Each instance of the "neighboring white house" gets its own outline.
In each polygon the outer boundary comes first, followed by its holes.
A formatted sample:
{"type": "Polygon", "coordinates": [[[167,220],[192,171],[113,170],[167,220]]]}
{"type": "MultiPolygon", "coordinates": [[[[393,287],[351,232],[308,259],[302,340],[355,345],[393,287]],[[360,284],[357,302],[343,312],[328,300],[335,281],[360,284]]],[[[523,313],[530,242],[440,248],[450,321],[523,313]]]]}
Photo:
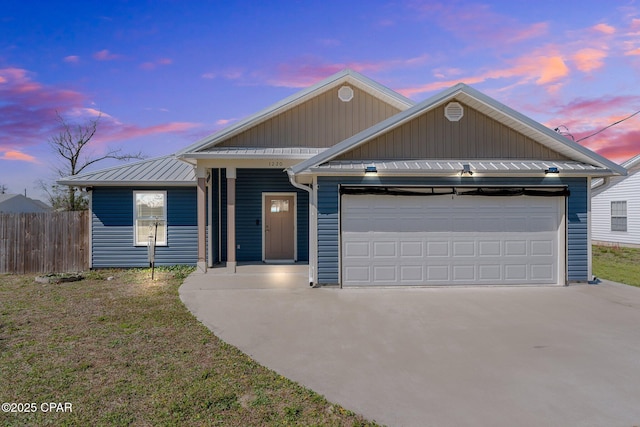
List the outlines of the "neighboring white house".
{"type": "Polygon", "coordinates": [[[48,212],[53,209],[42,201],[29,198],[20,194],[0,194],[0,213],[33,213],[48,212]]]}
{"type": "Polygon", "coordinates": [[[602,244],[640,247],[640,154],[621,164],[628,170],[628,175],[613,177],[608,180],[602,179],[595,179],[592,184],[592,241],[596,244],[602,244]]]}

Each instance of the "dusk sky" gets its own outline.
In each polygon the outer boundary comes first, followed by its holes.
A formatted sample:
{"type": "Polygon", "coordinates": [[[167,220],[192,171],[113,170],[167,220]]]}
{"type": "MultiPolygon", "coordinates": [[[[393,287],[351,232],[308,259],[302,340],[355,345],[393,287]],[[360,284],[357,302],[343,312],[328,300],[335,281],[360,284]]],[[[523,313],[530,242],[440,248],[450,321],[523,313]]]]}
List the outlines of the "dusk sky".
{"type": "MultiPolygon", "coordinates": [[[[461,81],[553,129],[558,127],[578,140],[640,110],[640,3],[634,0],[438,1],[419,0],[321,1],[55,1],[3,0],[0,7],[0,182],[12,192],[43,199],[35,181],[55,179],[52,168],[56,159],[46,141],[57,132],[56,111],[71,122],[102,115],[92,149],[96,155],[108,148],[121,148],[129,152],[141,151],[149,157],[169,154],[266,107],[344,68],[351,68],[418,102],[461,81]]],[[[640,153],[640,114],[580,143],[618,163],[640,153]]],[[[97,168],[114,165],[102,162],[97,168]]]]}

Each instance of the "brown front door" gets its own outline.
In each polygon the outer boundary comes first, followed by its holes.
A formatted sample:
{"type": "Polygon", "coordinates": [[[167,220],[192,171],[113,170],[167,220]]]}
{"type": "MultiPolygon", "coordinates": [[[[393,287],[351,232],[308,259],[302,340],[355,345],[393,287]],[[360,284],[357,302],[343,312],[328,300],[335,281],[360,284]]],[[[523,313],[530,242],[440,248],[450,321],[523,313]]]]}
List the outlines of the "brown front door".
{"type": "Polygon", "coordinates": [[[295,211],[294,196],[290,195],[269,195],[265,197],[264,211],[265,225],[264,231],[265,237],[265,260],[294,260],[295,256],[294,252],[295,244],[294,227],[295,211]]]}

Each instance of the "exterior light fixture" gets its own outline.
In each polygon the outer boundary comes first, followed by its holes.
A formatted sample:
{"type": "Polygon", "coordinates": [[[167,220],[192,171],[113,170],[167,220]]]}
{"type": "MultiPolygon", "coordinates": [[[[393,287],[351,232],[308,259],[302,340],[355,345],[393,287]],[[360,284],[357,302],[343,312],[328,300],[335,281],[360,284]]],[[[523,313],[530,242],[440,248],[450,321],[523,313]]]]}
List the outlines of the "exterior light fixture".
{"type": "Polygon", "coordinates": [[[546,175],[547,174],[559,174],[559,169],[556,167],[550,167],[544,171],[546,175]]]}
{"type": "Polygon", "coordinates": [[[364,171],[366,175],[369,174],[377,174],[377,170],[376,166],[366,166],[365,171],[364,171]]]}
{"type": "Polygon", "coordinates": [[[470,176],[474,174],[473,173],[470,168],[470,166],[469,164],[465,164],[464,163],[463,168],[461,172],[461,175],[465,175],[466,174],[470,176]]]}

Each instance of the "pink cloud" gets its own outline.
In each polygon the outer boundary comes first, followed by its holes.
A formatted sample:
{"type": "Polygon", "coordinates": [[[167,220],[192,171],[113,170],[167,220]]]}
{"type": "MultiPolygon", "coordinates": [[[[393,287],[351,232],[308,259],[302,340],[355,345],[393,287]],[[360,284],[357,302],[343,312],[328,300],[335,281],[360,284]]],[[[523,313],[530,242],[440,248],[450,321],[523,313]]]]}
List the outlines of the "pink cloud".
{"type": "Polygon", "coordinates": [[[556,84],[550,90],[558,90],[557,84],[560,80],[568,75],[570,71],[562,57],[558,55],[531,54],[520,57],[513,61],[511,67],[486,71],[477,75],[463,77],[430,83],[419,86],[400,89],[397,91],[408,97],[416,95],[420,93],[444,89],[460,82],[468,84],[475,84],[494,79],[518,79],[517,84],[534,83],[541,86],[545,86],[551,84],[556,84]]]}
{"type": "Polygon", "coordinates": [[[634,48],[636,49],[629,50],[624,53],[627,56],[635,56],[640,55],[640,48],[634,48]]]}
{"type": "Polygon", "coordinates": [[[14,150],[10,150],[5,152],[0,156],[0,160],[18,161],[22,161],[34,163],[39,163],[36,158],[32,156],[22,152],[14,150]]]}
{"type": "Polygon", "coordinates": [[[144,70],[152,70],[156,68],[161,65],[168,65],[172,64],[172,60],[168,58],[162,58],[160,59],[155,61],[142,63],[139,67],[140,68],[144,70]]]}
{"type": "Polygon", "coordinates": [[[3,144],[18,147],[37,144],[47,140],[48,134],[55,125],[56,121],[56,111],[66,111],[70,109],[80,107],[86,100],[85,96],[78,92],[55,87],[47,86],[33,80],[32,75],[26,70],[18,68],[5,68],[0,70],[0,100],[0,140],[3,144]]]}
{"type": "Polygon", "coordinates": [[[325,78],[346,68],[365,74],[373,73],[398,68],[416,67],[425,63],[429,59],[427,54],[405,59],[396,59],[380,61],[365,61],[361,62],[357,61],[341,63],[324,63],[320,60],[313,57],[309,57],[290,63],[284,63],[279,65],[273,76],[266,78],[268,84],[280,87],[288,87],[301,88],[310,86],[325,78]]]}
{"type": "Polygon", "coordinates": [[[576,64],[577,68],[581,71],[587,73],[602,67],[604,63],[603,59],[607,57],[607,52],[603,50],[590,48],[586,48],[578,51],[574,54],[573,59],[576,64]]]}
{"type": "Polygon", "coordinates": [[[503,47],[542,36],[548,34],[549,24],[545,22],[539,22],[531,24],[527,24],[508,16],[495,12],[490,6],[483,4],[477,4],[435,3],[430,0],[420,0],[409,3],[409,8],[414,12],[413,17],[424,20],[428,20],[450,32],[456,37],[461,38],[475,45],[485,46],[487,42],[492,43],[499,42],[503,47]]]}
{"type": "Polygon", "coordinates": [[[120,55],[114,54],[109,51],[109,50],[105,49],[94,53],[93,58],[99,61],[109,61],[117,59],[121,58],[120,57],[120,55]]]}
{"type": "Polygon", "coordinates": [[[637,129],[624,132],[618,132],[607,135],[594,137],[581,142],[581,144],[607,158],[618,163],[623,162],[636,155],[640,154],[640,129],[637,129]]]}
{"type": "Polygon", "coordinates": [[[144,136],[168,134],[179,134],[191,138],[189,132],[201,125],[195,123],[177,122],[163,123],[150,126],[122,123],[108,114],[87,106],[88,100],[84,94],[74,91],[42,84],[34,80],[33,75],[26,70],[17,68],[0,68],[0,131],[0,154],[0,159],[9,160],[36,161],[25,152],[24,147],[43,145],[53,135],[59,131],[58,113],[72,123],[101,115],[95,140],[99,144],[111,141],[122,141],[144,136]]]}
{"type": "Polygon", "coordinates": [[[78,63],[79,61],[79,56],[73,55],[69,55],[71,56],[66,56],[63,60],[64,62],[71,63],[78,63]]]}
{"type": "Polygon", "coordinates": [[[637,109],[640,104],[640,96],[613,96],[589,99],[577,99],[565,105],[549,107],[556,121],[548,126],[552,128],[562,124],[576,141],[594,151],[616,162],[620,162],[640,153],[640,121],[636,116],[609,127],[611,125],[630,116],[635,111],[630,111],[630,105],[637,109]],[[602,132],[596,133],[604,128],[602,132]]]}
{"type": "Polygon", "coordinates": [[[224,78],[230,80],[238,80],[244,77],[245,73],[245,69],[239,68],[230,67],[225,69],[217,71],[208,72],[201,75],[202,78],[211,79],[220,78],[218,77],[224,78]]]}
{"type": "Polygon", "coordinates": [[[96,143],[103,143],[115,141],[123,141],[146,136],[170,133],[178,134],[185,133],[201,125],[200,124],[188,122],[173,122],[150,126],[140,126],[133,124],[124,124],[114,120],[103,120],[99,125],[99,130],[95,138],[96,143]]]}
{"type": "Polygon", "coordinates": [[[603,23],[601,23],[590,27],[594,30],[604,34],[609,34],[607,35],[613,34],[616,32],[616,28],[610,25],[603,23]]]}

